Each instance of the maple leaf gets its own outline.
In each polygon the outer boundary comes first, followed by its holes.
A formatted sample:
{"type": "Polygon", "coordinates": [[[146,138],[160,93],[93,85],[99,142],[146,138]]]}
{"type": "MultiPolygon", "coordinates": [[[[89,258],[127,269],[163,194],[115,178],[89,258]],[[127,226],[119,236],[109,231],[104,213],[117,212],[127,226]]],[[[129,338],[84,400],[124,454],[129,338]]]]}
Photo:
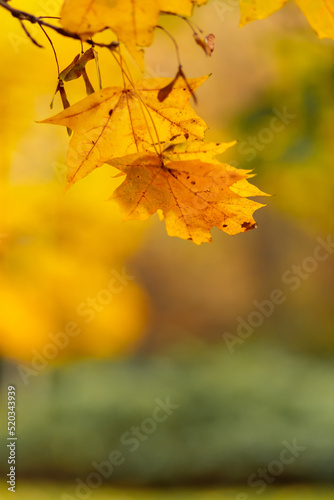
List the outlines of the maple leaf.
{"type": "Polygon", "coordinates": [[[207,2],[207,0],[147,0],[143,2],[139,0],[65,0],[61,10],[61,24],[67,30],[79,34],[84,40],[109,27],[127,48],[129,52],[142,70],[143,68],[143,53],[136,47],[149,47],[153,41],[153,33],[158,21],[160,11],[166,11],[183,16],[191,16],[194,4],[201,5],[207,2]]]}
{"type": "MultiPolygon", "coordinates": [[[[317,34],[319,38],[330,38],[334,39],[334,6],[329,0],[295,0],[296,4],[301,8],[309,23],[317,34]]],[[[241,14],[240,27],[254,20],[266,18],[274,12],[278,10],[286,4],[288,0],[240,0],[241,14]]]]}
{"type": "Polygon", "coordinates": [[[288,0],[239,0],[240,4],[241,15],[240,24],[241,27],[248,23],[259,19],[263,19],[267,17],[273,13],[281,8],[288,0]]]}
{"type": "Polygon", "coordinates": [[[252,177],[247,170],[240,170],[212,159],[235,143],[223,144],[213,144],[194,141],[180,145],[168,146],[162,155],[140,153],[112,160],[109,163],[126,174],[125,180],[115,191],[112,197],[119,205],[125,220],[136,219],[145,220],[157,211],[161,211],[166,224],[167,234],[192,241],[197,244],[212,241],[210,231],[215,226],[231,235],[255,228],[256,224],[252,216],[253,212],[264,205],[248,199],[245,197],[265,195],[260,190],[248,183],[247,178],[252,177]]]}
{"type": "Polygon", "coordinates": [[[109,28],[114,32],[120,41],[124,43],[130,53],[141,68],[143,64],[141,53],[137,51],[137,46],[144,47],[151,45],[153,38],[153,31],[157,23],[159,12],[159,3],[155,0],[146,0],[144,2],[137,0],[65,0],[61,10],[61,24],[67,30],[78,34],[85,40],[96,33],[109,28]]]}
{"type": "Polygon", "coordinates": [[[311,26],[317,34],[319,38],[329,38],[334,39],[334,7],[333,2],[326,0],[295,0],[297,4],[301,9],[306,17],[311,26]]]}
{"type": "Polygon", "coordinates": [[[68,187],[111,159],[143,151],[154,151],[156,147],[151,139],[157,140],[151,120],[153,121],[161,143],[168,142],[172,137],[175,142],[182,142],[186,139],[203,139],[205,131],[207,127],[204,121],[196,115],[189,102],[189,97],[208,77],[188,79],[189,90],[183,81],[177,82],[167,98],[162,103],[158,99],[159,90],[166,85],[167,78],[146,79],[136,82],[136,90],[119,87],[110,87],[94,93],[56,115],[41,122],[42,123],[63,125],[73,130],[74,134],[70,141],[66,162],[68,169],[67,183],[68,187]]]}

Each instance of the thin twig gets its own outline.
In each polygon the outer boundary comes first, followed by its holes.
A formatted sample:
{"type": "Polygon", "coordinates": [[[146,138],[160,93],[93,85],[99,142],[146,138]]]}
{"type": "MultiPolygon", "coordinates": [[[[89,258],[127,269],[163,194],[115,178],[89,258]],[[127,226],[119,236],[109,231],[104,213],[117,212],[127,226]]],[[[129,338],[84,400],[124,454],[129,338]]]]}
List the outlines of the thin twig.
{"type": "MultiPolygon", "coordinates": [[[[49,28],[61,35],[72,39],[81,40],[81,38],[78,34],[70,32],[60,27],[55,26],[43,20],[43,18],[37,17],[29,13],[12,7],[8,4],[6,0],[0,0],[0,7],[1,7],[10,12],[13,17],[17,19],[22,23],[22,21],[27,21],[33,24],[37,24],[46,28],[49,28]]],[[[90,45],[95,45],[101,47],[106,47],[112,49],[119,46],[119,42],[112,42],[108,44],[93,42],[89,39],[84,41],[90,45]]],[[[35,44],[39,45],[27,32],[26,28],[24,28],[27,35],[33,42],[35,44]]]]}
{"type": "Polygon", "coordinates": [[[166,15],[171,15],[179,18],[185,21],[189,26],[192,29],[193,33],[196,33],[195,27],[200,33],[203,33],[203,30],[190,21],[188,18],[179,14],[166,11],[162,11],[159,13],[166,15]]]}
{"type": "Polygon", "coordinates": [[[35,45],[40,48],[43,48],[43,46],[38,43],[32,36],[29,32],[21,19],[19,19],[20,24],[22,28],[27,36],[32,42],[35,45]]]}

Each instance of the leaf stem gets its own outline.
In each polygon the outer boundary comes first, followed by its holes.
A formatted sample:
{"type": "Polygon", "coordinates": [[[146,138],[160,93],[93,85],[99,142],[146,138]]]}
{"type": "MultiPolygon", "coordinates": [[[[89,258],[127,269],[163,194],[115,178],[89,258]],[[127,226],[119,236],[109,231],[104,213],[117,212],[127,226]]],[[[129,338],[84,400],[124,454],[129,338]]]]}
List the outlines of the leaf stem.
{"type": "MultiPolygon", "coordinates": [[[[140,94],[137,90],[130,71],[128,66],[121,53],[119,51],[118,53],[120,60],[117,59],[116,55],[113,51],[112,54],[117,63],[120,67],[122,72],[123,80],[124,82],[124,76],[127,78],[130,84],[133,88],[137,98],[138,98],[143,116],[145,121],[148,133],[152,142],[152,145],[157,155],[161,157],[162,149],[158,131],[152,116],[146,104],[143,100],[140,94]],[[147,121],[146,115],[145,115],[143,107],[144,107],[149,117],[153,127],[156,137],[157,142],[159,147],[159,151],[157,150],[154,139],[152,135],[150,127],[147,121]],[[126,68],[126,71],[123,66],[123,64],[126,68]]],[[[123,87],[126,87],[125,82],[123,87]]]]}
{"type": "Polygon", "coordinates": [[[178,64],[179,67],[182,66],[181,60],[180,57],[179,48],[177,43],[174,37],[163,27],[159,25],[157,25],[156,28],[161,29],[172,41],[175,47],[178,64]]]}
{"type": "Polygon", "coordinates": [[[58,59],[56,51],[52,41],[50,37],[47,33],[43,26],[41,25],[39,25],[41,29],[45,35],[49,42],[52,48],[54,54],[57,67],[58,77],[59,77],[60,72],[60,68],[58,59]]]}
{"type": "Polygon", "coordinates": [[[131,73],[125,60],[124,59],[124,63],[129,74],[131,78],[131,82],[130,82],[133,87],[137,97],[141,103],[141,107],[142,111],[151,140],[156,153],[157,153],[160,157],[162,153],[162,149],[160,140],[157,128],[151,113],[148,107],[137,90],[134,82],[132,78],[131,73]],[[144,112],[142,107],[143,105],[149,117],[153,127],[156,137],[159,149],[159,153],[157,150],[155,146],[155,144],[144,112]]]}

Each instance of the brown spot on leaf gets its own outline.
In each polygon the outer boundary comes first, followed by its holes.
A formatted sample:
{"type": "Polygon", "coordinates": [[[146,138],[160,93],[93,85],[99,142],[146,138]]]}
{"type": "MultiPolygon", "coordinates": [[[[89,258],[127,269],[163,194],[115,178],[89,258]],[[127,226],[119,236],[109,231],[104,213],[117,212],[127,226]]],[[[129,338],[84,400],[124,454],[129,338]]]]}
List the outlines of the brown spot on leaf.
{"type": "Polygon", "coordinates": [[[257,223],[245,222],[240,226],[243,228],[245,228],[246,231],[257,228],[257,223]]]}

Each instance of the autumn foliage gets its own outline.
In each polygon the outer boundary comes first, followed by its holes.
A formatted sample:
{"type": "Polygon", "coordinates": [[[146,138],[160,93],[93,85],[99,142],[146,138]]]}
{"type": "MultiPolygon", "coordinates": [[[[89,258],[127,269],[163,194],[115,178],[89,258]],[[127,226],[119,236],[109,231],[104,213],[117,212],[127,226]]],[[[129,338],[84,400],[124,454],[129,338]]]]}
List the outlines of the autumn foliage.
{"type": "MultiPolygon", "coordinates": [[[[177,42],[159,23],[159,15],[164,14],[177,16],[185,20],[193,31],[194,40],[207,57],[214,52],[214,34],[203,34],[189,19],[195,6],[199,6],[208,0],[148,0],[144,2],[133,0],[65,0],[61,9],[59,22],[65,35],[80,39],[82,44],[87,43],[91,46],[76,56],[70,65],[60,72],[56,92],[60,94],[64,110],[42,123],[64,125],[71,136],[67,157],[67,188],[106,163],[117,169],[125,179],[112,196],[122,211],[125,220],[134,219],[144,220],[156,212],[165,221],[168,234],[199,243],[211,241],[211,229],[215,226],[229,234],[235,234],[257,227],[252,213],[262,205],[247,198],[265,194],[247,182],[251,174],[220,162],[215,157],[234,144],[212,144],[205,142],[204,136],[207,125],[195,112],[190,101],[196,102],[196,91],[208,77],[187,78],[182,68],[177,42]],[[179,65],[173,78],[134,79],[129,68],[129,57],[142,71],[144,67],[144,49],[153,43],[155,29],[162,29],[175,45],[179,65]],[[99,73],[97,46],[107,49],[118,65],[123,81],[123,86],[103,88],[99,77],[100,88],[95,91],[87,75],[86,64],[95,59],[99,73]],[[84,80],[87,97],[71,106],[67,98],[65,87],[68,81],[80,78],[84,80]],[[96,43],[92,37],[105,30],[112,33],[115,39],[109,44],[96,43]]],[[[334,8],[326,0],[295,0],[320,38],[334,38],[334,8]]],[[[240,0],[242,26],[254,20],[265,18],[283,6],[287,0],[240,0]]]]}
{"type": "MultiPolygon", "coordinates": [[[[143,48],[152,44],[160,13],[164,12],[182,17],[191,15],[194,6],[206,2],[185,0],[180,2],[150,1],[145,3],[128,1],[108,2],[100,0],[66,0],[61,11],[61,24],[66,30],[78,34],[83,41],[108,27],[116,36],[119,44],[108,47],[112,56],[118,63],[123,79],[123,86],[104,88],[92,93],[85,71],[85,65],[93,56],[91,47],[81,58],[77,56],[71,65],[62,72],[57,90],[61,93],[65,110],[48,119],[43,123],[62,125],[72,132],[66,161],[68,170],[67,188],[106,163],[116,168],[126,176],[111,198],[119,205],[125,220],[134,219],[144,220],[156,212],[165,221],[168,234],[192,241],[197,244],[211,241],[210,230],[215,226],[229,234],[235,234],[257,227],[252,212],[263,205],[247,198],[264,194],[246,181],[250,176],[248,171],[236,169],[214,158],[234,144],[212,144],[204,142],[204,136],[207,125],[196,113],[190,103],[190,99],[196,100],[195,91],[208,77],[187,78],[180,63],[174,78],[155,78],[134,80],[130,72],[126,54],[130,55],[140,68],[144,68],[143,48]],[[64,90],[64,83],[71,78],[84,76],[88,97],[69,107],[64,90]]],[[[191,24],[196,44],[201,47],[206,55],[211,55],[214,49],[214,34],[205,35],[199,32],[191,24]]]]}

